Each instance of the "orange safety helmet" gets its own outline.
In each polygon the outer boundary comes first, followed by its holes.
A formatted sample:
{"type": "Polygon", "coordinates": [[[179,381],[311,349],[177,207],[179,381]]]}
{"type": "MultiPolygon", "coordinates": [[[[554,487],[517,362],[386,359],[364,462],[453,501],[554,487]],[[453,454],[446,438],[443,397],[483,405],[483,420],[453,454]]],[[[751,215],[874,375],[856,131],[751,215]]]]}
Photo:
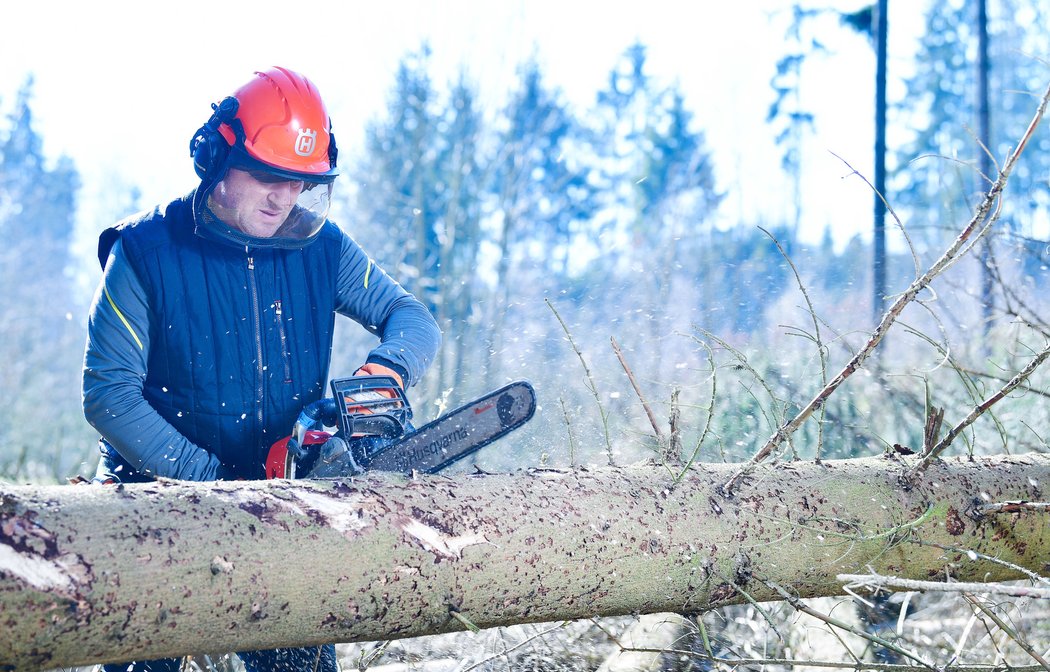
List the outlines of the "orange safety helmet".
{"type": "Polygon", "coordinates": [[[263,72],[256,72],[254,78],[218,104],[212,104],[214,113],[211,119],[195,133],[190,146],[196,171],[201,178],[209,181],[222,179],[226,168],[232,166],[252,170],[263,170],[281,178],[318,183],[331,183],[337,175],[336,164],[337,150],[329,116],[317,89],[306,77],[284,68],[275,67],[263,72]]]}

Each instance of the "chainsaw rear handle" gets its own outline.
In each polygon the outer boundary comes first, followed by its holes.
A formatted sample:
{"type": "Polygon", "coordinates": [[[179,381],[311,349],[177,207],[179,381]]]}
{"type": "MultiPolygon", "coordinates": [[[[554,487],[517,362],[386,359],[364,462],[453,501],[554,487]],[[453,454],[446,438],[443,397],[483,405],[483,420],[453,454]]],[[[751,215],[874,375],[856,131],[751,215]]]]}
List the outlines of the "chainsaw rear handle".
{"type": "Polygon", "coordinates": [[[307,432],[321,429],[325,426],[336,426],[339,421],[339,408],[334,398],[324,398],[307,405],[301,412],[293,426],[292,433],[287,445],[287,450],[297,458],[302,458],[305,454],[304,442],[307,432]]]}
{"type": "Polygon", "coordinates": [[[412,409],[401,387],[392,377],[385,375],[366,375],[331,380],[332,397],[336,406],[339,426],[346,438],[361,434],[395,437],[401,435],[412,416],[412,409]]]}

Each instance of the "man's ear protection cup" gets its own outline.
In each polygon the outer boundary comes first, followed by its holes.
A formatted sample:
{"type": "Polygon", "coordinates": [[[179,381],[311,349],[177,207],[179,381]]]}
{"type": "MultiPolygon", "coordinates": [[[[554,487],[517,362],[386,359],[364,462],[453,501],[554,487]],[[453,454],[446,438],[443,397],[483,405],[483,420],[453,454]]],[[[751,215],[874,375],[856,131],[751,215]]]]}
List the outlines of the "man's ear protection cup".
{"type": "Polygon", "coordinates": [[[193,134],[190,144],[190,151],[197,175],[203,180],[207,180],[217,177],[216,173],[222,170],[231,147],[219,131],[221,124],[230,124],[234,121],[239,104],[235,97],[227,97],[217,104],[212,104],[213,113],[209,120],[193,134]]]}

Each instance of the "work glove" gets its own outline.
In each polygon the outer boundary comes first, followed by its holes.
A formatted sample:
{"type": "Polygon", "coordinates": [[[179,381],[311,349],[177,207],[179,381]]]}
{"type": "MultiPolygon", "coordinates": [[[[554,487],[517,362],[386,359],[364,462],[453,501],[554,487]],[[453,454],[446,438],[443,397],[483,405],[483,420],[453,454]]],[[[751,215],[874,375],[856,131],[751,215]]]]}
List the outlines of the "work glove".
{"type": "MultiPolygon", "coordinates": [[[[390,368],[376,363],[367,363],[354,372],[354,376],[363,376],[367,375],[378,376],[387,376],[393,379],[400,389],[404,390],[403,380],[397,372],[390,368]]],[[[361,401],[372,401],[380,399],[396,399],[398,395],[396,390],[380,388],[362,393],[364,396],[356,397],[361,401]]],[[[364,414],[370,414],[374,411],[364,406],[351,409],[364,414]]],[[[388,410],[381,405],[374,408],[378,412],[388,410]]]]}
{"type": "MultiPolygon", "coordinates": [[[[401,375],[394,370],[390,368],[377,363],[371,362],[364,365],[357,370],[354,374],[355,376],[362,375],[382,375],[392,377],[400,388],[404,389],[404,383],[401,375]]],[[[391,396],[397,396],[392,391],[391,396]]]]}

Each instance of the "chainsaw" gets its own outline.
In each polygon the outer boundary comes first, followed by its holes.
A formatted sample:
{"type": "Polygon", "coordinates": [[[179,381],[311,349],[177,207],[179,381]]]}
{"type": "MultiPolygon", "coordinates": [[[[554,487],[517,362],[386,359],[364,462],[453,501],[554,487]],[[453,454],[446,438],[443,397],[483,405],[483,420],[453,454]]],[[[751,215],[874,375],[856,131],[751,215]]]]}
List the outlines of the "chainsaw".
{"type": "Polygon", "coordinates": [[[475,399],[418,428],[412,427],[412,408],[399,385],[390,376],[356,376],[332,380],[332,395],[307,405],[297,418],[290,435],[271,445],[266,464],[266,478],[328,478],[352,476],[368,470],[392,471],[407,474],[414,472],[435,473],[468,456],[528,422],[536,411],[536,399],[532,385],[525,381],[515,381],[475,399]]]}

